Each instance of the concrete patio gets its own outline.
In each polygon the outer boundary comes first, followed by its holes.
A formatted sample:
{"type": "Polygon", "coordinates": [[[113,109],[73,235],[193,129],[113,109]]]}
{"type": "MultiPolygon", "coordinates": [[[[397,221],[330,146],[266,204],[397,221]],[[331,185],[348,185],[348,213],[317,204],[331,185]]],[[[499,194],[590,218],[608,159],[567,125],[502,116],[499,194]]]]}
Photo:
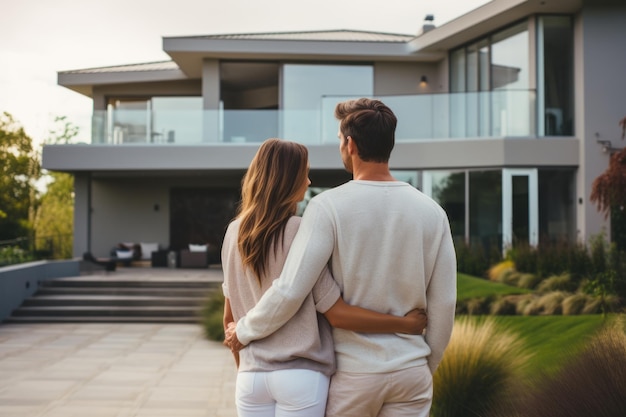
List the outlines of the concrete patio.
{"type": "MultiPolygon", "coordinates": [[[[0,324],[0,417],[132,417],[179,417],[194,416],[235,417],[234,390],[236,371],[231,354],[220,342],[207,341],[200,326],[192,324],[146,324],[79,323],[75,324],[0,324]]],[[[88,279],[169,280],[179,277],[189,280],[222,281],[221,269],[190,270],[145,268],[121,268],[114,273],[89,275],[88,279]]]]}

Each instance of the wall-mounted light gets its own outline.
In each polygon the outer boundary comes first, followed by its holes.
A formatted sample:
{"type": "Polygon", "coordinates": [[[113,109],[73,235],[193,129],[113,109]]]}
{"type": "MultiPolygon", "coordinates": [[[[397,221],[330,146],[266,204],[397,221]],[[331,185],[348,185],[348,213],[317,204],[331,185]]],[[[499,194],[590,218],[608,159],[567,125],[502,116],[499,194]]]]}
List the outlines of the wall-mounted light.
{"type": "Polygon", "coordinates": [[[428,81],[426,75],[422,75],[420,79],[420,85],[421,87],[425,87],[428,83],[428,81]]]}

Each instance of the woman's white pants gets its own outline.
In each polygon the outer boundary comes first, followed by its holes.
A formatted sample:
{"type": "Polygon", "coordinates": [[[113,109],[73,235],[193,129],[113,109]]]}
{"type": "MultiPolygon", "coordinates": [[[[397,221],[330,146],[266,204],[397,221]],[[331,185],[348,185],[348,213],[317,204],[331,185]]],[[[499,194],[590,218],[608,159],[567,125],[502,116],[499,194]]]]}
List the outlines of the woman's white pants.
{"type": "Polygon", "coordinates": [[[287,369],[268,372],[239,372],[237,376],[235,397],[238,417],[324,417],[330,378],[320,372],[303,369],[287,369]]]}

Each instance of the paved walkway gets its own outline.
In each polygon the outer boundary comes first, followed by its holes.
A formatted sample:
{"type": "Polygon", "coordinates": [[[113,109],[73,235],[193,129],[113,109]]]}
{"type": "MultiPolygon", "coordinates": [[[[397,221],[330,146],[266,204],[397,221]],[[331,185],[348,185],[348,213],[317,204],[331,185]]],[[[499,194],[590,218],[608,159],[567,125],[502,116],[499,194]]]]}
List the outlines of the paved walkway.
{"type": "MultiPolygon", "coordinates": [[[[168,324],[0,324],[0,417],[192,417],[235,417],[234,392],[236,369],[230,352],[220,343],[206,340],[200,325],[168,324]]],[[[172,279],[183,274],[189,279],[221,280],[221,270],[205,272],[141,268],[128,268],[106,275],[91,275],[90,279],[136,279],[145,274],[155,279],[172,279]]]]}

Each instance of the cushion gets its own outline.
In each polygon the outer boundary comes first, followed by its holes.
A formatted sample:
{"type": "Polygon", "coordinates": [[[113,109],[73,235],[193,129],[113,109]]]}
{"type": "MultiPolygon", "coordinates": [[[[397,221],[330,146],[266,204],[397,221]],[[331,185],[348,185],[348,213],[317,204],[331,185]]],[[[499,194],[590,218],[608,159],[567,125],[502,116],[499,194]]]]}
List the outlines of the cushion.
{"type": "Polygon", "coordinates": [[[140,243],[141,251],[141,259],[146,260],[150,260],[151,258],[152,252],[156,252],[160,249],[158,243],[142,243],[144,242],[140,243]]]}
{"type": "Polygon", "coordinates": [[[133,251],[131,250],[116,250],[116,257],[119,259],[132,259],[133,255],[133,251]]]}
{"type": "Polygon", "coordinates": [[[203,245],[189,244],[189,248],[190,252],[206,252],[207,250],[207,244],[203,245]]]}

